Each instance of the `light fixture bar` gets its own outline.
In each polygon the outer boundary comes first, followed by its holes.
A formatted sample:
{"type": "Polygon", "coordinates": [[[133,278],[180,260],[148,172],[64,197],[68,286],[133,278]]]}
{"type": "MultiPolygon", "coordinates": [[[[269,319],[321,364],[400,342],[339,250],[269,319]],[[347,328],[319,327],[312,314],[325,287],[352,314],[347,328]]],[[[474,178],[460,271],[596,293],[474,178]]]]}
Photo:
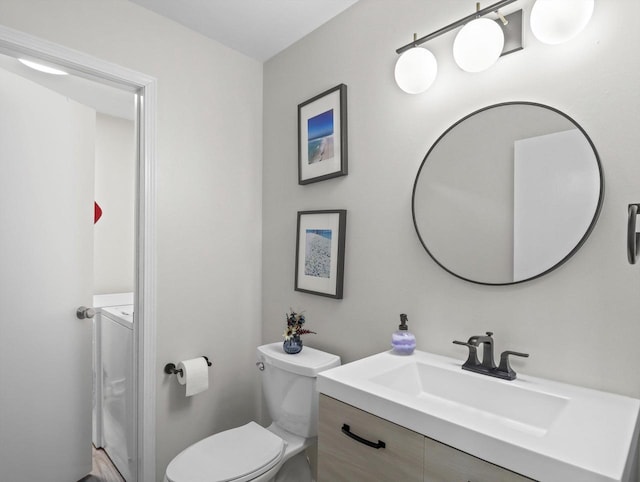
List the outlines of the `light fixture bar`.
{"type": "Polygon", "coordinates": [[[518,0],[501,0],[492,5],[491,5],[446,26],[429,34],[411,42],[397,49],[396,53],[400,54],[410,49],[418,46],[428,41],[463,25],[475,19],[495,11],[518,0]]]}

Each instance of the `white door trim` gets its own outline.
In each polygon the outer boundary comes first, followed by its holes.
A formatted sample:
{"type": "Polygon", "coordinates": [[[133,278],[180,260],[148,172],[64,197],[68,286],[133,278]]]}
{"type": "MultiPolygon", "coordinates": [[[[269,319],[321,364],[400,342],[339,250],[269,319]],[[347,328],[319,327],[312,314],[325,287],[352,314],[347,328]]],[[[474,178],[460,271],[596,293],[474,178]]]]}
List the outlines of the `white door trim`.
{"type": "Polygon", "coordinates": [[[136,272],[135,301],[136,321],[134,325],[135,361],[137,377],[137,426],[138,482],[156,482],[155,471],[156,452],[155,441],[156,397],[155,367],[156,363],[156,321],[155,298],[156,292],[155,157],[156,135],[156,79],[146,75],[36,37],[0,25],[0,52],[16,57],[20,55],[56,64],[77,75],[102,82],[137,94],[138,123],[138,189],[136,203],[136,272]]]}

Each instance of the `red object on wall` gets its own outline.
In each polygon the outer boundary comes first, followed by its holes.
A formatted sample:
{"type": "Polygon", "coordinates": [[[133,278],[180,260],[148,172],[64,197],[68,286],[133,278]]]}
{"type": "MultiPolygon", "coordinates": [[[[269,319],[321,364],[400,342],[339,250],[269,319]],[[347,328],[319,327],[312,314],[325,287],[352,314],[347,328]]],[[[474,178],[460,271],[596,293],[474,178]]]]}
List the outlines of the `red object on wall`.
{"type": "Polygon", "coordinates": [[[94,224],[101,218],[102,214],[102,210],[100,206],[94,200],[94,224]]]}

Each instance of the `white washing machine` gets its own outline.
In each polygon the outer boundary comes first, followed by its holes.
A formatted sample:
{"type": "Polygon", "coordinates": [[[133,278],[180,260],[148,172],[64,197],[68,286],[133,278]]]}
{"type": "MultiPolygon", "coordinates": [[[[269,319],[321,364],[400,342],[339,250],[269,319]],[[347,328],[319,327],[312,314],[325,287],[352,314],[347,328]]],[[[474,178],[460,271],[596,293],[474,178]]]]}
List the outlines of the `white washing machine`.
{"type": "Polygon", "coordinates": [[[123,305],[102,309],[101,319],[102,327],[101,331],[102,343],[102,370],[103,382],[102,395],[103,447],[118,470],[126,481],[132,481],[131,474],[136,470],[132,466],[135,462],[134,386],[133,351],[133,305],[123,305]]]}
{"type": "Polygon", "coordinates": [[[96,310],[94,325],[94,404],[93,441],[95,446],[103,448],[126,481],[131,481],[135,472],[134,464],[136,460],[135,448],[135,374],[133,368],[133,310],[133,293],[124,293],[116,295],[101,295],[94,297],[94,306],[96,310]]]}

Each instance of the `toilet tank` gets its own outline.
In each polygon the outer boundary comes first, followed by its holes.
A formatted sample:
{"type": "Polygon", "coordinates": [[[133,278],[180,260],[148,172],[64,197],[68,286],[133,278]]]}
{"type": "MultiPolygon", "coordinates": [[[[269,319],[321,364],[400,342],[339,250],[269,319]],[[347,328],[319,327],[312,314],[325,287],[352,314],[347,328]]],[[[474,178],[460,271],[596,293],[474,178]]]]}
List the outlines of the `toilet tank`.
{"type": "Polygon", "coordinates": [[[309,347],[304,347],[300,353],[294,354],[288,354],[283,351],[283,346],[281,342],[259,346],[257,350],[258,361],[263,363],[265,369],[260,372],[262,376],[262,388],[266,401],[269,413],[274,423],[283,429],[305,438],[317,436],[318,400],[318,394],[316,390],[316,375],[323,371],[340,365],[340,357],[309,347]]]}

